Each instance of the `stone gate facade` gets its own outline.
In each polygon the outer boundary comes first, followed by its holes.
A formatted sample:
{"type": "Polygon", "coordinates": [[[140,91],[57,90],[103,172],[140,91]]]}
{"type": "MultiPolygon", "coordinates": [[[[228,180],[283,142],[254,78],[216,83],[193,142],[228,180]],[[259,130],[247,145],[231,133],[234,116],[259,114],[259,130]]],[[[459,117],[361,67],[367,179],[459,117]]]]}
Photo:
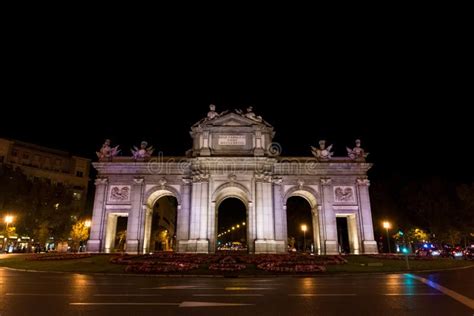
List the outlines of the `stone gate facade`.
{"type": "Polygon", "coordinates": [[[374,238],[367,174],[371,164],[365,162],[365,154],[358,141],[353,149],[348,149],[348,157],[332,157],[331,146],[326,147],[324,141],[320,141],[319,147],[311,147],[313,155],[306,157],[282,157],[280,147],[272,142],[274,131],[272,126],[254,113],[250,106],[245,113],[239,110],[230,112],[217,113],[212,105],[208,115],[191,127],[193,146],[184,157],[164,157],[160,154],[153,156],[153,149],[143,142],[141,148],[135,148],[131,157],[118,156],[118,148],[112,148],[107,141],[98,154],[100,160],[92,165],[98,170],[90,238],[87,249],[92,252],[110,252],[113,248],[118,216],[127,216],[126,251],[130,253],[146,253],[150,251],[150,236],[153,207],[158,200],[165,196],[174,196],[177,202],[176,247],[178,252],[201,253],[211,253],[217,250],[217,214],[220,204],[227,198],[237,198],[243,202],[247,210],[247,238],[249,253],[287,253],[287,200],[295,195],[304,198],[311,206],[313,223],[314,251],[319,254],[339,254],[336,218],[346,217],[351,254],[376,253],[377,247],[374,238]]]}

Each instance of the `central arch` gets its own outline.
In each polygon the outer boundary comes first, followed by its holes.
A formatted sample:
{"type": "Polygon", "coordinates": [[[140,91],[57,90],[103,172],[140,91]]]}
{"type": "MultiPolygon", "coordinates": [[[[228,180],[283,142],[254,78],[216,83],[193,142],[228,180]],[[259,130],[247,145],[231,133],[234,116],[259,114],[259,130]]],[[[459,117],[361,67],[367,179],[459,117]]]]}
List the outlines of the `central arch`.
{"type": "Polygon", "coordinates": [[[231,243],[228,248],[232,248],[232,241],[235,249],[249,250],[249,241],[249,206],[251,202],[249,200],[249,191],[241,184],[232,182],[224,184],[217,188],[212,196],[212,206],[214,210],[214,225],[211,226],[211,251],[224,250],[227,249],[222,247],[223,242],[231,243]],[[235,224],[230,224],[230,221],[225,219],[229,216],[235,220],[235,224]]]}
{"type": "Polygon", "coordinates": [[[216,234],[216,250],[248,250],[248,236],[247,232],[248,212],[247,207],[241,199],[234,197],[227,197],[218,205],[216,205],[216,209],[217,213],[216,218],[217,225],[216,234]]]}

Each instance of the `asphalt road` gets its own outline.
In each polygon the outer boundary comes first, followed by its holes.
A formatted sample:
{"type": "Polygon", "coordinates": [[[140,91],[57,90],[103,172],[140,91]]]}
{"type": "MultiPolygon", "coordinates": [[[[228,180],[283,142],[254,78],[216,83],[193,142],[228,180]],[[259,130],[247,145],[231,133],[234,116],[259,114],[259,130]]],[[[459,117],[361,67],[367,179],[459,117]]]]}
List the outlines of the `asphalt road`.
{"type": "Polygon", "coordinates": [[[41,315],[221,315],[229,316],[236,315],[394,315],[474,315],[474,268],[430,274],[400,274],[321,277],[309,278],[286,277],[266,278],[171,278],[143,276],[119,276],[20,272],[0,268],[0,316],[41,315]]]}

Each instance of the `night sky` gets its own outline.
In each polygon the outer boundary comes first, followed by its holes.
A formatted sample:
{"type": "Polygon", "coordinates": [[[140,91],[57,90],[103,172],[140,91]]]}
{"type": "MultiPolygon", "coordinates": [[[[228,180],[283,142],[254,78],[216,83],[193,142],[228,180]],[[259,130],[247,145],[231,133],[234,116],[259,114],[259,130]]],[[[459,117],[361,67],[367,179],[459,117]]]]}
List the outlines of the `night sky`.
{"type": "Polygon", "coordinates": [[[286,87],[283,83],[256,90],[229,84],[235,89],[222,91],[218,86],[196,91],[177,84],[175,93],[162,85],[127,88],[124,82],[120,86],[106,87],[99,92],[97,88],[86,84],[72,87],[59,83],[39,87],[25,84],[25,89],[19,89],[16,99],[5,103],[3,120],[0,129],[0,135],[64,150],[93,159],[105,138],[111,138],[113,144],[121,144],[122,154],[130,155],[129,147],[146,140],[165,155],[182,155],[191,147],[190,126],[206,115],[210,103],[216,104],[219,111],[253,105],[256,113],[272,124],[276,132],[275,141],[281,144],[285,156],[304,155],[311,156],[309,145],[317,145],[318,139],[326,139],[329,144],[334,144],[336,155],[345,155],[345,145],[352,147],[355,138],[361,138],[363,147],[370,153],[368,161],[375,163],[370,175],[376,179],[394,173],[416,177],[426,175],[439,175],[464,182],[473,180],[472,156],[468,153],[472,145],[472,119],[460,105],[460,96],[443,91],[439,85],[431,87],[413,86],[409,83],[384,87],[373,82],[353,87],[335,82],[333,87],[316,86],[286,87]],[[26,103],[33,108],[26,110],[26,103]]]}
{"type": "Polygon", "coordinates": [[[468,55],[461,44],[452,43],[450,52],[436,49],[439,42],[429,38],[377,39],[378,47],[366,46],[371,40],[346,39],[346,45],[331,45],[319,50],[297,36],[291,38],[291,49],[285,50],[277,46],[290,38],[268,36],[265,42],[248,38],[245,43],[240,39],[224,43],[204,40],[194,46],[186,46],[188,36],[169,42],[170,38],[160,38],[160,45],[138,42],[128,48],[108,41],[85,44],[65,39],[59,50],[53,38],[39,36],[33,32],[20,43],[10,47],[8,63],[4,70],[3,96],[0,135],[64,150],[93,159],[105,138],[110,138],[113,144],[121,144],[122,154],[130,154],[129,148],[145,140],[166,155],[182,155],[191,147],[190,126],[205,116],[211,102],[221,111],[253,105],[255,112],[273,125],[276,132],[275,141],[280,143],[286,156],[311,155],[309,148],[323,138],[334,147],[337,155],[346,155],[345,146],[352,147],[356,138],[360,138],[364,149],[370,153],[368,161],[375,164],[369,175],[373,181],[383,181],[394,173],[415,178],[428,175],[438,175],[459,182],[474,182],[474,168],[472,162],[472,118],[467,109],[472,103],[472,85],[465,79],[470,69],[465,62],[468,55]]]}

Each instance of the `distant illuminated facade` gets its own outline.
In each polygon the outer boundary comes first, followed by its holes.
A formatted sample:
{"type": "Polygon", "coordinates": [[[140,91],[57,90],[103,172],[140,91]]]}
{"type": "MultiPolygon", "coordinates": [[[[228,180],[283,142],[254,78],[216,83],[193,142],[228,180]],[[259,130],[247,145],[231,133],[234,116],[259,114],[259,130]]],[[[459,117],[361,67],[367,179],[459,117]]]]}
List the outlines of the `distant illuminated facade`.
{"type": "Polygon", "coordinates": [[[115,242],[114,231],[118,217],[127,217],[126,251],[130,253],[145,253],[156,250],[151,241],[155,205],[162,197],[171,196],[176,200],[176,216],[175,251],[194,253],[211,253],[217,250],[217,216],[220,204],[228,198],[236,198],[243,202],[247,210],[245,228],[247,232],[248,249],[249,253],[284,253],[288,251],[287,228],[287,200],[294,196],[303,197],[311,207],[314,251],[319,254],[336,254],[340,252],[337,218],[344,218],[347,222],[347,232],[351,254],[376,253],[377,247],[374,237],[367,174],[371,164],[365,162],[365,155],[359,143],[353,150],[348,149],[348,157],[333,158],[330,145],[327,149],[323,141],[318,148],[313,148],[313,155],[308,157],[281,157],[278,145],[273,143],[274,129],[250,108],[245,112],[239,111],[216,113],[212,105],[208,116],[191,127],[193,146],[184,157],[146,156],[153,150],[148,150],[145,142],[141,154],[136,150],[132,157],[119,157],[112,153],[107,142],[99,155],[100,161],[92,164],[98,171],[90,241],[87,250],[95,252],[113,252],[115,242]]]}
{"type": "Polygon", "coordinates": [[[0,164],[4,164],[11,167],[21,169],[22,173],[32,180],[39,179],[49,181],[53,184],[62,184],[69,187],[73,192],[73,200],[76,201],[77,207],[84,208],[86,203],[90,168],[90,159],[80,157],[72,155],[67,152],[49,148],[15,140],[0,138],[0,164]]]}

